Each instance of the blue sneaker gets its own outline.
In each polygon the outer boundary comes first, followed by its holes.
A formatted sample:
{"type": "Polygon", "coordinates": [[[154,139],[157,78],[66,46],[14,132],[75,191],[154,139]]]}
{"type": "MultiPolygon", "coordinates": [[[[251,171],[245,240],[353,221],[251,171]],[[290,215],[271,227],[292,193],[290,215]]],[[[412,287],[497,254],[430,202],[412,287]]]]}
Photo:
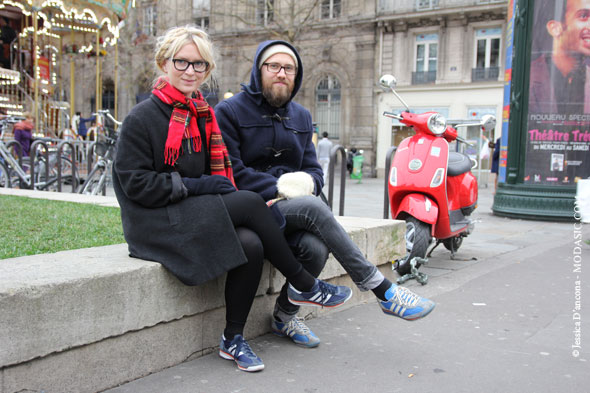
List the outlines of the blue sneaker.
{"type": "Polygon", "coordinates": [[[320,339],[304,324],[303,319],[296,316],[286,323],[280,322],[273,318],[271,326],[273,333],[281,337],[285,337],[289,336],[295,344],[297,344],[309,348],[317,347],[320,343],[320,339]]]}
{"type": "Polygon", "coordinates": [[[435,303],[429,299],[423,298],[406,288],[394,284],[386,291],[385,295],[388,301],[379,301],[379,304],[383,312],[387,314],[397,316],[406,320],[415,320],[426,316],[434,309],[435,303]]]}
{"type": "Polygon", "coordinates": [[[242,335],[236,335],[231,341],[224,339],[226,338],[222,335],[220,346],[219,355],[223,358],[229,360],[233,360],[236,362],[239,369],[245,371],[250,372],[259,371],[264,369],[264,365],[262,361],[252,350],[242,335]]]}
{"type": "Polygon", "coordinates": [[[288,299],[292,304],[299,305],[308,305],[322,307],[337,307],[345,303],[352,295],[352,290],[345,286],[338,286],[316,279],[314,286],[310,292],[301,292],[297,290],[289,284],[287,293],[288,295],[288,299]]]}

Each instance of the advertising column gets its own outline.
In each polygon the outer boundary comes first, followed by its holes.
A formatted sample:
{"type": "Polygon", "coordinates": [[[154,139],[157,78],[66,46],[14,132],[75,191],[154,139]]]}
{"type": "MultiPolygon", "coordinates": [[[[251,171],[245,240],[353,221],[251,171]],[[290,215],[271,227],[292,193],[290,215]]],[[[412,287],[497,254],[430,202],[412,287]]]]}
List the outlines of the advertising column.
{"type": "Polygon", "coordinates": [[[528,117],[527,121],[526,156],[524,179],[524,184],[566,185],[590,176],[590,0],[542,0],[535,3],[530,72],[528,117]]]}
{"type": "Polygon", "coordinates": [[[590,0],[514,0],[509,2],[509,16],[507,38],[506,80],[511,80],[505,89],[504,112],[499,167],[498,188],[494,196],[493,213],[499,215],[531,219],[567,221],[574,219],[574,206],[577,182],[590,177],[590,0]]]}

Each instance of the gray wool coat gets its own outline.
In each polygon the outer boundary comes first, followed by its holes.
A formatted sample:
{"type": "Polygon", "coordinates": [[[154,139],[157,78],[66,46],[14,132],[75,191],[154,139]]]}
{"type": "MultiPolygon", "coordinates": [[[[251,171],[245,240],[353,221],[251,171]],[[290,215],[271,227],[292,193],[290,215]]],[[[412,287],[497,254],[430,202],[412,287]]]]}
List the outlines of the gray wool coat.
{"type": "Polygon", "coordinates": [[[221,275],[225,272],[245,263],[246,259],[224,203],[219,195],[188,196],[180,177],[197,177],[195,172],[209,167],[205,144],[204,120],[198,122],[204,144],[201,154],[189,153],[189,149],[181,149],[181,154],[174,167],[164,164],[164,149],[172,107],[153,96],[135,106],[125,119],[121,127],[113,169],[114,190],[120,206],[124,234],[128,245],[130,256],[158,262],[163,265],[186,285],[198,285],[221,275]]]}

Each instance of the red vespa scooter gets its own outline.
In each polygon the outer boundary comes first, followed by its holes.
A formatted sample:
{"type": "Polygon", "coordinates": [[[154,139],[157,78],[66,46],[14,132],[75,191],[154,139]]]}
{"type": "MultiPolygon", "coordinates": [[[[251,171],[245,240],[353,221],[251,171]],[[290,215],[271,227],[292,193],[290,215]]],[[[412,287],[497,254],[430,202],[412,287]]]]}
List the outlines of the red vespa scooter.
{"type": "MultiPolygon", "coordinates": [[[[389,199],[392,217],[406,221],[406,257],[396,263],[396,269],[401,276],[412,273],[412,258],[417,257],[414,263],[417,269],[427,256],[428,249],[436,238],[436,243],[430,252],[441,243],[450,251],[452,259],[461,245],[464,238],[472,232],[475,223],[468,217],[477,207],[478,191],[477,179],[471,172],[472,167],[476,165],[467,155],[449,150],[449,143],[455,140],[468,143],[457,134],[457,129],[447,125],[445,118],[435,111],[419,114],[410,113],[409,107],[394,89],[396,82],[392,75],[385,75],[380,80],[380,86],[391,90],[407,110],[398,115],[385,111],[384,116],[397,119],[403,124],[413,128],[416,134],[403,140],[397,148],[389,172],[389,199]]],[[[495,116],[485,115],[481,122],[460,124],[463,126],[483,126],[485,131],[495,128],[495,116]]]]}

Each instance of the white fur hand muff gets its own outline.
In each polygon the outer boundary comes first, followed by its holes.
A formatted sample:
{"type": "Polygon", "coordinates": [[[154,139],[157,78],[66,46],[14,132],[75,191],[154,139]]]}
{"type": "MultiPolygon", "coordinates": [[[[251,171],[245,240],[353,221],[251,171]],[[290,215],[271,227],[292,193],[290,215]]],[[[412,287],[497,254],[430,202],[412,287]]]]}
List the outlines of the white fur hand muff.
{"type": "Polygon", "coordinates": [[[286,173],[280,176],[277,183],[278,196],[286,199],[290,199],[303,196],[313,195],[315,185],[312,176],[305,172],[300,171],[298,172],[286,173]]]}

